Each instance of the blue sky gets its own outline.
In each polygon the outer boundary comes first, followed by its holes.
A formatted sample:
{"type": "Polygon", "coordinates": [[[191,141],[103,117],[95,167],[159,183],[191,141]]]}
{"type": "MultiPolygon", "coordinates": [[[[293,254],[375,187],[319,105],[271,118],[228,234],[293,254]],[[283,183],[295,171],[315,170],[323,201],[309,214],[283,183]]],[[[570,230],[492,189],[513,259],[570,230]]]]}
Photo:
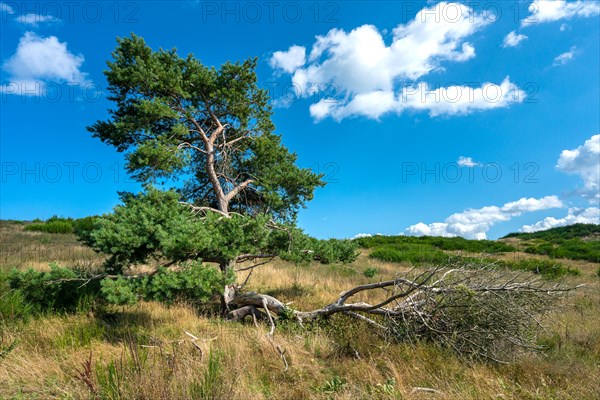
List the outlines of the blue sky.
{"type": "Polygon", "coordinates": [[[299,164],[326,173],[329,184],[318,192],[298,219],[301,227],[316,237],[352,237],[358,233],[457,235],[472,238],[496,238],[512,231],[541,229],[577,222],[600,223],[598,185],[600,166],[600,4],[592,1],[522,1],[443,3],[429,1],[259,2],[166,1],[80,2],[19,2],[1,2],[0,143],[1,172],[0,219],[46,218],[54,214],[77,217],[108,212],[118,203],[117,191],[135,191],[140,188],[125,175],[122,155],[90,136],[85,127],[105,117],[110,104],[101,92],[106,83],[102,73],[119,36],[141,35],[153,49],[177,47],[180,54],[192,53],[204,63],[217,66],[226,61],[259,56],[258,76],[262,85],[272,91],[275,124],[286,145],[299,154],[299,164]]]}

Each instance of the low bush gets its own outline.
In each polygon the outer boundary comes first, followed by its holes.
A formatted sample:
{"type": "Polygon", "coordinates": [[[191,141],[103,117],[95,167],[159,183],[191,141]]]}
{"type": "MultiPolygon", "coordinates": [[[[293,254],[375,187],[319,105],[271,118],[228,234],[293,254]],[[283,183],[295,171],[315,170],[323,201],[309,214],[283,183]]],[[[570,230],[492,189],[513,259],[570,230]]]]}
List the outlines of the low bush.
{"type": "Polygon", "coordinates": [[[569,267],[557,262],[549,260],[527,259],[511,262],[501,262],[500,265],[510,269],[527,271],[544,276],[545,278],[554,279],[569,275],[573,276],[580,275],[580,271],[569,267]]]}
{"type": "Polygon", "coordinates": [[[584,241],[580,239],[568,239],[570,240],[558,241],[552,243],[548,242],[536,243],[532,244],[525,248],[526,253],[545,255],[551,258],[558,258],[578,260],[583,260],[600,263],[600,241],[584,241]]]}
{"type": "Polygon", "coordinates": [[[56,263],[50,263],[50,272],[44,272],[31,269],[21,271],[13,268],[8,277],[8,283],[11,289],[17,290],[34,310],[39,312],[48,311],[75,311],[91,298],[96,297],[99,290],[99,284],[97,280],[91,280],[84,285],[86,275],[84,272],[58,266],[56,263]]]}
{"type": "Polygon", "coordinates": [[[539,274],[548,279],[554,279],[569,275],[579,275],[581,271],[569,267],[559,262],[549,260],[527,259],[515,261],[508,261],[498,260],[487,257],[479,258],[456,255],[449,255],[440,250],[425,246],[412,246],[381,247],[376,249],[371,252],[370,257],[388,262],[408,262],[414,265],[425,265],[432,266],[445,264],[460,265],[471,269],[476,268],[502,268],[514,270],[528,271],[537,274],[539,274]]]}
{"type": "Polygon", "coordinates": [[[81,237],[86,237],[95,227],[95,223],[99,217],[93,216],[76,219],[53,216],[44,222],[38,219],[35,220],[31,223],[25,226],[25,231],[33,231],[56,234],[64,234],[75,233],[81,237]]]}
{"type": "Polygon", "coordinates": [[[409,246],[413,245],[430,247],[441,250],[454,251],[466,251],[476,253],[487,253],[491,254],[505,252],[511,252],[516,251],[516,248],[503,242],[487,240],[469,240],[459,237],[440,237],[424,236],[420,237],[404,236],[389,236],[377,235],[377,236],[362,238],[352,240],[360,246],[364,248],[394,247],[401,246],[409,246]]]}
{"type": "Polygon", "coordinates": [[[99,276],[91,276],[85,272],[62,267],[51,263],[49,272],[43,272],[32,269],[21,271],[15,269],[8,275],[7,284],[8,289],[0,298],[0,313],[8,315],[21,313],[54,311],[63,312],[86,311],[97,301],[118,305],[133,304],[139,300],[151,300],[169,303],[179,300],[201,303],[209,300],[214,296],[222,292],[224,285],[232,281],[232,277],[225,279],[217,268],[203,266],[201,263],[191,263],[177,270],[169,270],[162,268],[152,276],[137,278],[120,277],[116,279],[99,276]]]}
{"type": "Polygon", "coordinates": [[[372,278],[377,275],[378,271],[377,269],[372,267],[368,267],[363,273],[365,277],[370,278],[372,278]]]}
{"type": "Polygon", "coordinates": [[[600,236],[600,225],[596,224],[582,224],[581,223],[567,226],[554,228],[546,230],[529,233],[510,233],[503,238],[508,238],[515,237],[523,240],[536,239],[541,239],[552,242],[557,241],[567,240],[575,238],[597,237],[600,236]]]}
{"type": "Polygon", "coordinates": [[[392,262],[407,262],[418,265],[427,264],[437,265],[448,261],[449,257],[446,253],[433,247],[425,245],[398,245],[394,246],[386,246],[377,248],[371,252],[370,257],[383,261],[392,262]]]}
{"type": "Polygon", "coordinates": [[[32,306],[25,298],[23,294],[18,290],[13,289],[9,286],[7,273],[0,271],[0,320],[5,321],[10,321],[25,320],[32,313],[32,306]]]}
{"type": "Polygon", "coordinates": [[[225,284],[230,283],[232,278],[224,279],[220,271],[213,267],[204,266],[200,263],[190,263],[175,272],[162,268],[155,274],[149,277],[134,279],[119,278],[115,280],[111,279],[103,279],[101,285],[102,296],[111,304],[134,304],[138,299],[151,300],[169,303],[180,300],[202,303],[221,293],[225,284]]]}
{"type": "Polygon", "coordinates": [[[67,221],[53,221],[51,222],[37,223],[33,223],[25,226],[25,231],[35,231],[47,233],[60,234],[65,234],[73,232],[73,226],[71,222],[67,221]]]}

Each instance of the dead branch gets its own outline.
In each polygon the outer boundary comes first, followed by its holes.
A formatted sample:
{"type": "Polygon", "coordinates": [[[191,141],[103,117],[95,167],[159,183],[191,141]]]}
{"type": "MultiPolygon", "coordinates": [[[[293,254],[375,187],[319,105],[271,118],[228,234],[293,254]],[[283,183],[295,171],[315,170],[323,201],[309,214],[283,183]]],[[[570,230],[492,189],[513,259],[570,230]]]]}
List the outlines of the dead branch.
{"type": "Polygon", "coordinates": [[[485,269],[476,270],[462,268],[434,268],[397,277],[391,280],[361,285],[341,293],[336,301],[321,308],[311,311],[293,310],[274,297],[252,292],[235,294],[229,304],[238,308],[228,313],[228,318],[239,321],[248,315],[257,315],[257,308],[262,308],[271,324],[271,335],[275,326],[270,313],[287,319],[291,316],[301,323],[338,314],[344,314],[365,322],[392,340],[407,340],[411,342],[430,340],[451,348],[460,354],[501,363],[513,354],[515,348],[526,349],[535,349],[531,334],[534,329],[541,327],[539,316],[550,309],[556,299],[579,287],[550,283],[533,275],[485,269]],[[379,301],[372,304],[361,301],[351,302],[358,294],[385,289],[385,293],[379,301]]]}

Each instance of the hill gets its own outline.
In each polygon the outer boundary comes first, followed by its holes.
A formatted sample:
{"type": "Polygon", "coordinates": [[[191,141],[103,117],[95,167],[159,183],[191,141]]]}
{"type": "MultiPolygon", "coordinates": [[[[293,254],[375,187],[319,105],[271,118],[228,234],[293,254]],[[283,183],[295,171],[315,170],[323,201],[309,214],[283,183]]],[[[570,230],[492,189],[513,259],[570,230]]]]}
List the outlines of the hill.
{"type": "Polygon", "coordinates": [[[582,239],[589,239],[600,240],[600,225],[596,224],[575,224],[567,226],[552,228],[551,229],[528,233],[514,232],[516,233],[510,233],[501,239],[510,238],[517,238],[522,240],[537,239],[543,239],[549,241],[560,241],[577,238],[582,239]]]}
{"type": "Polygon", "coordinates": [[[544,255],[554,259],[563,258],[561,259],[584,260],[600,264],[600,225],[590,224],[576,224],[568,226],[553,228],[548,230],[529,233],[512,233],[501,239],[507,241],[517,246],[527,253],[534,254],[544,255]]]}

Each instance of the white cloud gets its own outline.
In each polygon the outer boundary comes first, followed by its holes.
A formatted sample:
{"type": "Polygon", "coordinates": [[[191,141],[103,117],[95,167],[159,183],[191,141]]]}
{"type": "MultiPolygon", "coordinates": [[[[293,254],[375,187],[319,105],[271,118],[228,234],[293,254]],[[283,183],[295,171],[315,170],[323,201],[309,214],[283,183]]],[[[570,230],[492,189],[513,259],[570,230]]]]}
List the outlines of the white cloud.
{"type": "Polygon", "coordinates": [[[20,16],[16,20],[20,23],[33,26],[37,26],[41,23],[45,23],[60,22],[60,19],[53,16],[47,15],[41,15],[32,13],[28,13],[20,16]]]}
{"type": "Polygon", "coordinates": [[[306,51],[305,47],[301,46],[293,45],[286,51],[276,51],[273,55],[270,60],[270,64],[272,68],[279,68],[285,72],[290,74],[296,71],[299,67],[303,66],[306,62],[306,51]]]}
{"type": "Polygon", "coordinates": [[[14,9],[8,4],[1,2],[0,3],[0,13],[6,13],[11,15],[14,14],[14,9]]]}
{"type": "Polygon", "coordinates": [[[404,88],[402,95],[403,99],[402,104],[403,108],[408,108],[428,110],[431,116],[446,115],[463,115],[482,110],[506,107],[513,103],[523,101],[527,95],[506,77],[500,85],[488,82],[484,83],[479,87],[459,86],[443,87],[431,90],[426,83],[421,83],[416,87],[404,88]]]}
{"type": "Polygon", "coordinates": [[[474,111],[506,106],[513,102],[514,85],[507,80],[502,84],[507,96],[490,103],[481,98],[483,87],[462,86],[439,87],[431,90],[426,83],[417,80],[435,70],[441,70],[441,62],[463,62],[475,57],[475,48],[466,39],[493,21],[488,14],[476,12],[463,4],[442,2],[418,12],[414,19],[393,29],[391,43],[387,44],[379,30],[374,25],[362,25],[348,32],[341,29],[333,29],[323,36],[317,36],[308,57],[308,61],[299,68],[300,63],[305,61],[300,47],[291,55],[292,48],[286,52],[276,52],[270,63],[279,69],[289,72],[296,87],[303,97],[312,96],[325,86],[333,84],[336,91],[335,98],[324,98],[310,106],[311,114],[316,121],[329,117],[339,120],[358,115],[376,119],[388,112],[401,112],[408,109],[429,111],[432,116],[464,114],[474,111]]]}
{"type": "Polygon", "coordinates": [[[85,74],[79,70],[85,58],[81,55],[75,55],[68,50],[66,42],[60,42],[56,36],[41,37],[32,32],[26,32],[20,40],[15,54],[2,65],[3,70],[10,74],[10,83],[0,85],[0,92],[12,94],[42,95],[48,83],[64,83],[72,85],[81,85],[89,82],[85,74]]]}
{"type": "Polygon", "coordinates": [[[591,17],[600,14],[600,4],[596,1],[588,1],[580,0],[572,2],[568,2],[564,0],[536,0],[529,5],[528,9],[531,14],[521,22],[522,26],[555,21],[577,17],[591,17]]]}
{"type": "Polygon", "coordinates": [[[570,174],[578,175],[582,178],[584,186],[579,191],[582,196],[592,202],[596,202],[600,201],[600,133],[586,140],[584,144],[572,150],[565,150],[561,153],[556,166],[560,171],[570,174]]]}
{"type": "Polygon", "coordinates": [[[576,53],[576,48],[574,45],[569,51],[561,54],[559,56],[555,57],[553,65],[557,66],[558,65],[564,65],[573,59],[576,53]]]}
{"type": "Polygon", "coordinates": [[[457,162],[458,165],[462,167],[474,167],[480,165],[480,163],[473,161],[474,160],[470,157],[460,156],[457,162]]]}
{"type": "Polygon", "coordinates": [[[539,199],[533,198],[522,198],[516,201],[507,203],[502,206],[488,206],[477,209],[469,209],[463,212],[454,214],[445,219],[444,222],[438,222],[427,224],[421,222],[411,226],[405,230],[405,234],[413,236],[460,236],[469,239],[485,239],[490,228],[497,223],[507,221],[524,213],[554,208],[562,207],[562,202],[555,196],[547,196],[539,199]]]}
{"type": "Polygon", "coordinates": [[[522,232],[534,232],[578,223],[593,224],[600,224],[600,208],[596,207],[590,207],[585,209],[573,208],[569,208],[567,216],[559,219],[552,217],[547,217],[531,225],[525,225],[519,230],[522,232]]]}
{"type": "Polygon", "coordinates": [[[504,39],[502,47],[506,48],[509,47],[514,47],[518,46],[519,43],[528,38],[526,35],[522,34],[516,34],[516,32],[515,31],[511,31],[504,39]]]}
{"type": "Polygon", "coordinates": [[[356,234],[353,238],[352,236],[351,240],[361,238],[372,237],[373,235],[366,233],[358,233],[360,234],[356,234]]]}
{"type": "Polygon", "coordinates": [[[385,114],[391,112],[400,113],[406,111],[428,111],[430,116],[434,117],[444,115],[466,115],[472,112],[505,107],[524,100],[527,95],[506,77],[502,84],[484,83],[480,87],[460,86],[452,86],[436,88],[430,88],[426,83],[422,82],[416,85],[406,86],[397,95],[392,91],[385,91],[381,90],[356,94],[350,101],[343,101],[331,98],[323,99],[311,105],[309,110],[312,117],[317,121],[329,117],[339,121],[345,118],[355,116],[363,116],[376,119],[385,114]]]}

